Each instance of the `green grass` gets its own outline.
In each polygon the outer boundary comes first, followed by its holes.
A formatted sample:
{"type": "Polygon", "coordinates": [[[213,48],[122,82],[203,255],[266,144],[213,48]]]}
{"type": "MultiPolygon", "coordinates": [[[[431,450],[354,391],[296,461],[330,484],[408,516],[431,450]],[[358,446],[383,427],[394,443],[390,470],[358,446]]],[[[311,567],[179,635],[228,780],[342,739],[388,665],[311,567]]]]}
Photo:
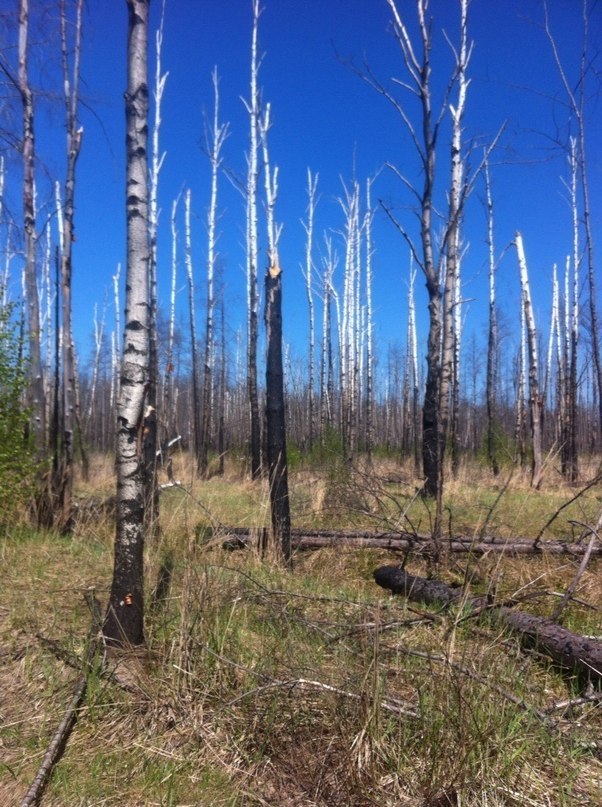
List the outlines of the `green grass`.
{"type": "MultiPolygon", "coordinates": [[[[45,805],[334,805],[427,805],[447,793],[468,807],[519,805],[590,805],[602,800],[602,765],[591,749],[602,733],[600,706],[588,705],[551,728],[534,714],[576,693],[571,682],[536,656],[522,653],[515,638],[499,630],[494,620],[477,623],[386,595],[371,579],[375,567],[398,560],[384,551],[330,549],[298,555],[292,575],[252,551],[227,552],[197,536],[198,524],[211,524],[216,537],[219,523],[257,525],[267,516],[266,484],[239,480],[231,470],[227,479],[194,484],[191,494],[169,489],[162,498],[162,537],[146,551],[147,594],[149,599],[160,562],[171,551],[174,560],[172,586],[164,605],[147,613],[145,651],[122,662],[138,672],[134,691],[125,691],[109,677],[92,674],[85,703],[65,753],[50,780],[45,805]]],[[[51,639],[72,656],[82,657],[90,619],[82,594],[92,585],[104,604],[111,576],[113,526],[108,517],[83,516],[72,539],[28,530],[12,531],[0,544],[0,739],[4,767],[0,767],[0,804],[18,803],[33,778],[79,673],[60,660],[35,634],[51,639]]],[[[302,468],[291,479],[294,522],[317,526],[331,521],[341,527],[383,523],[395,513],[395,502],[382,494],[383,484],[405,507],[415,482],[409,474],[403,484],[373,481],[367,490],[367,476],[302,468]],[[340,487],[343,505],[326,512],[323,500],[336,504],[340,487]]],[[[441,574],[450,583],[472,578],[474,592],[487,592],[495,580],[501,598],[538,589],[541,596],[523,605],[534,613],[550,613],[577,569],[567,558],[498,558],[453,558],[441,574]]],[[[561,488],[533,493],[516,479],[495,510],[496,526],[531,536],[572,492],[561,488]]],[[[475,535],[496,494],[477,473],[453,484],[450,493],[454,528],[475,535]]],[[[598,632],[602,596],[599,560],[591,563],[579,586],[578,597],[599,610],[572,602],[563,623],[588,635],[598,632]]],[[[580,520],[588,519],[599,505],[593,492],[578,502],[580,520]]],[[[550,536],[567,530],[569,513],[563,512],[550,536]]],[[[424,562],[418,557],[409,561],[410,572],[424,574],[424,562]]],[[[425,504],[411,503],[417,520],[425,504]]],[[[390,479],[392,469],[376,468],[390,479]]]]}

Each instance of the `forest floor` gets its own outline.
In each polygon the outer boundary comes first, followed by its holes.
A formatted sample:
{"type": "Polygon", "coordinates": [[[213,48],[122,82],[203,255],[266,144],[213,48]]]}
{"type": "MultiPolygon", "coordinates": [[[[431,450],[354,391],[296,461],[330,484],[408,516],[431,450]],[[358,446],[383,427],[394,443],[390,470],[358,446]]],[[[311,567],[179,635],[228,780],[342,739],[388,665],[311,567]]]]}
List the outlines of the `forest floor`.
{"type": "MultiPolygon", "coordinates": [[[[375,567],[400,561],[399,553],[338,547],[297,553],[292,574],[255,550],[225,551],[220,540],[222,525],[259,527],[270,518],[266,482],[250,482],[232,462],[223,478],[194,481],[188,457],[178,457],[175,470],[181,485],[162,492],[160,537],[148,542],[146,553],[146,647],[94,667],[74,731],[45,791],[44,806],[231,805],[473,807],[570,807],[602,804],[602,702],[582,695],[577,682],[522,645],[492,618],[483,620],[390,596],[372,581],[375,567]],[[153,596],[161,569],[170,568],[170,590],[162,600],[153,596]]],[[[111,459],[95,457],[90,482],[77,484],[79,512],[73,535],[67,538],[17,525],[0,538],[0,805],[18,805],[33,779],[80,674],[91,617],[83,595],[92,588],[104,608],[112,574],[113,515],[106,499],[114,494],[111,459]]],[[[381,460],[349,474],[338,462],[295,467],[290,475],[293,526],[429,531],[434,506],[416,496],[418,483],[409,467],[381,460]]],[[[477,466],[466,467],[446,488],[446,526],[455,535],[536,536],[555,513],[585,487],[568,487],[551,468],[541,491],[532,491],[522,473],[507,471],[496,482],[477,466]]],[[[549,616],[576,573],[580,558],[542,554],[535,557],[449,555],[438,575],[451,586],[469,582],[471,592],[521,601],[517,608],[549,616]]],[[[561,619],[564,626],[580,634],[602,637],[602,559],[593,557],[561,619]]],[[[578,538],[587,524],[594,524],[602,505],[600,486],[593,486],[569,504],[545,530],[542,538],[578,538]]],[[[409,556],[408,572],[426,574],[426,559],[409,556]]],[[[593,464],[581,470],[585,481],[598,469],[593,464]]]]}

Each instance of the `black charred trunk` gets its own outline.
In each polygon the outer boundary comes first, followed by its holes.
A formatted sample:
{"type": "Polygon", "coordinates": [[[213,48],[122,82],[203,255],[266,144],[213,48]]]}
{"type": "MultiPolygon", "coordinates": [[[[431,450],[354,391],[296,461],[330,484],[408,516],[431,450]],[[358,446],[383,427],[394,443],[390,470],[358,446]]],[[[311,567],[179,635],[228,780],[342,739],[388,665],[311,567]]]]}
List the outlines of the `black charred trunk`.
{"type": "Polygon", "coordinates": [[[602,683],[602,643],[574,633],[546,618],[532,615],[504,606],[493,606],[486,597],[465,597],[462,589],[455,589],[441,582],[410,575],[403,568],[395,566],[384,566],[375,570],[374,577],[378,585],[412,600],[430,604],[450,606],[458,602],[464,608],[477,612],[481,611],[496,615],[500,622],[518,634],[524,643],[546,655],[557,665],[576,674],[582,682],[592,681],[598,688],[602,683]]]}
{"type": "Polygon", "coordinates": [[[266,306],[265,316],[267,337],[266,388],[267,456],[269,477],[272,526],[275,541],[281,552],[288,567],[292,565],[290,511],[288,485],[284,390],[282,351],[282,272],[276,263],[267,271],[265,280],[266,306]]]}

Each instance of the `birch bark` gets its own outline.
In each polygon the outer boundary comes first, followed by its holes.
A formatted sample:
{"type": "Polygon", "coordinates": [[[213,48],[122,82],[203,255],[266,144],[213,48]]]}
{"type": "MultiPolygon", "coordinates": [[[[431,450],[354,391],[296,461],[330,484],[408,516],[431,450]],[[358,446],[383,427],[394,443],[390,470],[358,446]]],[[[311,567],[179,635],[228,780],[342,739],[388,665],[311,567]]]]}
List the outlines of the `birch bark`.
{"type": "Polygon", "coordinates": [[[23,135],[22,144],[23,176],[23,204],[25,255],[25,275],[27,295],[29,363],[29,395],[33,416],[33,431],[36,451],[41,458],[45,454],[47,437],[44,384],[42,366],[40,336],[40,311],[36,272],[36,247],[34,189],[34,168],[35,154],[33,94],[28,79],[28,50],[29,0],[21,0],[19,9],[18,68],[18,81],[22,104],[23,135]]]}
{"type": "Polygon", "coordinates": [[[522,303],[526,323],[529,363],[529,404],[532,444],[531,487],[539,488],[542,476],[542,426],[543,404],[539,389],[538,374],[538,360],[536,327],[531,299],[528,271],[523,242],[521,234],[517,232],[515,238],[515,244],[517,251],[520,272],[522,303]]]}
{"type": "Polygon", "coordinates": [[[108,608],[103,629],[107,642],[116,645],[138,645],[144,642],[143,619],[143,568],[145,492],[143,443],[146,399],[149,371],[149,269],[150,251],[148,225],[148,176],[147,153],[148,119],[148,86],[147,69],[149,0],[126,0],[128,9],[128,69],[126,101],[126,172],[127,260],[125,324],[117,421],[117,516],[113,578],[108,608]]]}
{"type": "Polygon", "coordinates": [[[216,67],[211,74],[214,91],[214,107],[211,136],[211,143],[207,143],[211,166],[211,192],[208,219],[207,289],[205,343],[203,383],[203,399],[200,446],[200,452],[198,456],[198,472],[201,477],[206,477],[208,470],[208,449],[211,429],[214,352],[213,322],[214,318],[214,283],[217,237],[217,210],[218,176],[222,161],[221,152],[224,142],[228,135],[228,125],[219,123],[219,81],[216,67]]]}
{"type": "Polygon", "coordinates": [[[257,203],[258,181],[259,119],[260,115],[258,81],[259,62],[258,53],[258,24],[260,13],[259,0],[253,0],[252,12],[253,16],[251,54],[251,75],[250,100],[245,104],[250,118],[250,138],[248,162],[246,197],[247,211],[247,231],[246,236],[247,262],[247,384],[250,409],[250,439],[251,473],[253,479],[259,478],[261,471],[261,432],[257,383],[258,307],[259,303],[258,280],[258,222],[257,203]]]}

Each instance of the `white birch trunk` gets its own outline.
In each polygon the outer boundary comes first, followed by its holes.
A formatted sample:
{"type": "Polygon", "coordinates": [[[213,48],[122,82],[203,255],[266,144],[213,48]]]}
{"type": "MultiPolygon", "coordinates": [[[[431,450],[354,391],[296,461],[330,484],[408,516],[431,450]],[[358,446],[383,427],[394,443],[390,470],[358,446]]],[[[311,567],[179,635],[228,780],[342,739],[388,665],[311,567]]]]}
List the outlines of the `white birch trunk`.
{"type": "Polygon", "coordinates": [[[143,439],[149,366],[149,272],[150,251],[148,227],[148,173],[147,150],[148,115],[148,0],[127,0],[129,21],[128,30],[128,83],[126,95],[126,161],[127,239],[126,311],[117,424],[117,520],[114,570],[109,604],[103,629],[107,642],[118,645],[138,645],[144,641],[143,618],[144,613],[143,590],[144,513],[145,499],[143,439]]]}
{"type": "Polygon", "coordinates": [[[309,322],[309,358],[308,381],[308,404],[309,408],[308,419],[308,443],[310,452],[313,446],[315,426],[315,385],[314,381],[315,367],[315,318],[312,286],[313,264],[312,252],[313,248],[313,231],[317,189],[319,174],[313,176],[309,168],[307,174],[307,190],[308,196],[307,223],[303,222],[303,226],[306,233],[306,243],[305,266],[303,272],[306,283],[306,293],[308,302],[309,322]]]}
{"type": "Polygon", "coordinates": [[[213,337],[215,264],[217,256],[217,217],[218,175],[222,162],[221,150],[228,135],[228,125],[219,123],[219,80],[216,67],[212,72],[212,81],[214,92],[214,108],[211,132],[207,137],[207,150],[210,156],[211,170],[211,183],[210,202],[208,214],[207,292],[205,346],[202,417],[199,451],[197,455],[197,467],[200,477],[206,477],[208,470],[208,450],[211,428],[212,413],[214,353],[213,337]]]}
{"type": "Polygon", "coordinates": [[[29,395],[33,417],[33,429],[36,451],[40,458],[45,454],[47,431],[43,373],[41,357],[40,330],[40,309],[36,270],[35,194],[34,175],[35,150],[34,131],[34,115],[33,94],[29,85],[28,74],[28,52],[29,0],[20,0],[19,15],[18,60],[18,82],[22,105],[23,134],[22,145],[23,175],[23,210],[25,253],[25,277],[26,281],[29,341],[29,395]]]}
{"type": "Polygon", "coordinates": [[[366,249],[366,316],[367,320],[366,347],[367,374],[366,381],[366,449],[370,459],[374,442],[374,422],[373,379],[373,338],[372,275],[372,259],[373,255],[372,234],[372,223],[374,216],[371,199],[372,180],[368,179],[366,183],[366,212],[364,225],[366,249]]]}
{"type": "Polygon", "coordinates": [[[259,0],[252,0],[252,26],[250,100],[245,103],[250,119],[250,142],[249,146],[246,197],[247,212],[246,249],[247,255],[246,266],[247,288],[247,383],[249,403],[251,472],[254,479],[258,478],[261,472],[261,442],[257,378],[258,307],[259,303],[258,280],[258,223],[257,200],[259,172],[258,163],[260,110],[259,105],[258,74],[259,68],[258,45],[258,25],[260,13],[259,0]]]}
{"type": "Polygon", "coordinates": [[[527,334],[527,338],[529,361],[529,403],[533,454],[531,476],[531,486],[536,488],[540,487],[543,467],[542,448],[542,401],[539,390],[538,373],[537,335],[531,297],[527,265],[521,233],[516,232],[515,243],[517,251],[520,272],[522,304],[524,311],[527,334]]]}
{"type": "MultiPolygon", "coordinates": [[[[190,420],[193,447],[197,465],[197,472],[200,468],[199,460],[201,453],[201,429],[200,406],[200,378],[195,306],[195,287],[192,260],[191,235],[191,225],[190,221],[191,211],[191,192],[188,188],[185,197],[185,262],[187,274],[189,294],[189,316],[192,363],[192,416],[190,420]]],[[[167,468],[171,467],[168,462],[167,468]]]]}
{"type": "Polygon", "coordinates": [[[174,433],[175,412],[174,407],[174,350],[175,328],[175,309],[177,285],[177,243],[178,235],[176,223],[176,215],[180,197],[179,196],[172,202],[171,219],[171,233],[172,239],[171,262],[170,311],[168,329],[168,336],[163,391],[163,405],[165,422],[166,440],[169,440],[174,433]]]}

